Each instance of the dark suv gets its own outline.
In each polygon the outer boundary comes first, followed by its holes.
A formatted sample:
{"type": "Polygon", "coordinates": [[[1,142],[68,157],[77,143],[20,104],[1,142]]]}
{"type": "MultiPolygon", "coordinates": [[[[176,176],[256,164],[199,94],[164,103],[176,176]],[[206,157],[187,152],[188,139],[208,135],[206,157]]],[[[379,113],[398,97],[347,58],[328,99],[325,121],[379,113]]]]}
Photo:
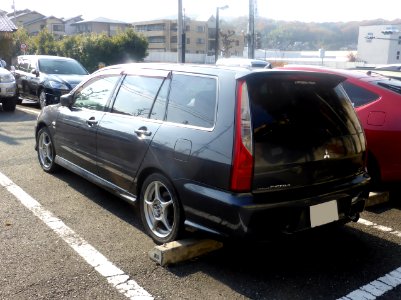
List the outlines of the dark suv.
{"type": "Polygon", "coordinates": [[[158,243],[173,241],[187,227],[225,236],[266,238],[270,233],[281,232],[291,233],[333,222],[356,221],[365,204],[369,179],[365,167],[366,153],[365,136],[353,108],[342,87],[343,77],[329,74],[279,70],[250,70],[242,68],[165,64],[129,64],[105,68],[95,73],[71,93],[61,97],[60,105],[46,107],[39,116],[36,127],[36,147],[40,164],[46,172],[52,172],[62,166],[101,186],[126,200],[139,203],[141,217],[147,233],[158,243]]]}
{"type": "Polygon", "coordinates": [[[65,94],[72,90],[77,84],[87,77],[88,73],[86,69],[77,61],[71,58],[45,55],[23,55],[17,57],[17,63],[15,67],[14,74],[17,84],[20,97],[38,101],[42,109],[46,105],[58,103],[61,95],[65,94]]]}

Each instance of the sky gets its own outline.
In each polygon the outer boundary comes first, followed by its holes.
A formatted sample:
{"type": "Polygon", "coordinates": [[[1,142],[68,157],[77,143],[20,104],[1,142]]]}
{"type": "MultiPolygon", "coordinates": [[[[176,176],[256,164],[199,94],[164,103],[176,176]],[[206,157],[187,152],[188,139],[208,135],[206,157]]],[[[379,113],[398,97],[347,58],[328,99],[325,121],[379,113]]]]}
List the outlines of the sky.
{"type": "MultiPolygon", "coordinates": [[[[81,0],[70,0],[64,1],[50,0],[0,0],[0,9],[12,13],[12,5],[14,1],[16,10],[31,9],[47,16],[54,16],[60,18],[68,18],[82,15],[85,20],[89,20],[101,17],[127,22],[131,22],[176,17],[178,13],[178,0],[113,0],[109,1],[81,0]]],[[[269,19],[291,21],[314,22],[342,22],[369,20],[381,18],[387,20],[393,20],[401,17],[401,0],[383,0],[379,1],[357,0],[336,0],[332,1],[318,0],[257,0],[258,15],[269,19]]],[[[226,18],[249,15],[249,0],[182,0],[185,16],[204,21],[216,13],[216,7],[229,6],[226,10],[220,10],[220,18],[226,18]]]]}

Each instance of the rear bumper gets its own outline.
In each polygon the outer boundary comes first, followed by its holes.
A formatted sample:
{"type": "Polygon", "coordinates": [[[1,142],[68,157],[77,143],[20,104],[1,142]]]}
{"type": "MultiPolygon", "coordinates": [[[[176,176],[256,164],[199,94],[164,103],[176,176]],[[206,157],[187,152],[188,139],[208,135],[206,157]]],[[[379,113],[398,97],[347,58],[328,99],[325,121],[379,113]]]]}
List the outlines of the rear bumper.
{"type": "Polygon", "coordinates": [[[191,183],[184,184],[181,196],[184,208],[186,220],[186,225],[221,235],[235,237],[246,237],[258,239],[264,239],[276,233],[293,233],[311,228],[311,220],[310,207],[316,205],[333,201],[337,204],[338,222],[346,222],[357,219],[364,209],[369,193],[369,177],[364,173],[350,180],[323,190],[315,187],[310,187],[307,192],[267,193],[257,195],[251,194],[234,194],[201,186],[191,183]]]}

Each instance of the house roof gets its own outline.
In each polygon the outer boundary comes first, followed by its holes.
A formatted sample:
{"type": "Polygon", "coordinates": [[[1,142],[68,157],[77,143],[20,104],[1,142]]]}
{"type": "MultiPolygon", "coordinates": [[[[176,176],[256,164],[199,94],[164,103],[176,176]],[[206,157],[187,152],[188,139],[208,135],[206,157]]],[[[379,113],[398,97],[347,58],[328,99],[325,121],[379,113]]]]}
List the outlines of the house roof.
{"type": "Polygon", "coordinates": [[[129,25],[129,23],[121,21],[115,20],[110,19],[102,17],[100,17],[90,20],[85,20],[74,23],[77,24],[94,23],[103,23],[120,24],[124,24],[129,25]]]}
{"type": "Polygon", "coordinates": [[[17,30],[17,28],[13,22],[8,18],[5,11],[0,10],[0,32],[12,32],[17,30]]]}

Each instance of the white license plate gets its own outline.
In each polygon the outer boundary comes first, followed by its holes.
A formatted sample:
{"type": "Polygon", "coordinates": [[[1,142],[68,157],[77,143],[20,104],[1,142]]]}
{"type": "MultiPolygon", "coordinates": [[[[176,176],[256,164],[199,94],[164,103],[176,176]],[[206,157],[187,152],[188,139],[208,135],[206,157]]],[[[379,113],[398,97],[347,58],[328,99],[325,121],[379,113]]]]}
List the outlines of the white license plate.
{"type": "Polygon", "coordinates": [[[311,227],[315,227],[335,221],[339,219],[338,214],[337,200],[333,200],[328,202],[312,206],[310,206],[310,219],[311,227]]]}

